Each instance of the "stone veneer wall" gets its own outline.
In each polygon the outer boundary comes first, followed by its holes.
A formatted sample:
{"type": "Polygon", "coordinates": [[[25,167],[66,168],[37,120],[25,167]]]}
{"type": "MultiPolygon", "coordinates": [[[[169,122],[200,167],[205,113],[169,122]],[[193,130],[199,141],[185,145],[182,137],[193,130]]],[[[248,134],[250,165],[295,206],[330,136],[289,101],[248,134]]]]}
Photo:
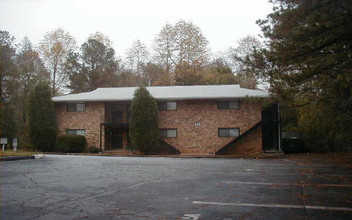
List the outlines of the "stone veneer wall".
{"type": "MultiPolygon", "coordinates": [[[[86,111],[84,112],[67,112],[67,103],[56,103],[56,112],[58,131],[58,135],[65,135],[67,129],[85,129],[85,135],[87,142],[87,146],[89,147],[91,146],[100,147],[100,123],[104,122],[105,112],[105,102],[87,102],[85,107],[86,111]]],[[[104,150],[104,129],[102,129],[102,146],[104,150]]]]}
{"type": "MultiPolygon", "coordinates": [[[[261,121],[261,105],[244,103],[241,100],[239,109],[217,109],[217,100],[182,100],[177,103],[177,111],[159,111],[159,128],[177,128],[178,136],[177,138],[166,138],[163,140],[184,154],[213,154],[235,139],[234,137],[218,137],[218,128],[239,128],[242,135],[245,132],[261,121]]],[[[257,139],[258,143],[254,144],[258,150],[259,144],[261,147],[261,139],[257,139]]]]}

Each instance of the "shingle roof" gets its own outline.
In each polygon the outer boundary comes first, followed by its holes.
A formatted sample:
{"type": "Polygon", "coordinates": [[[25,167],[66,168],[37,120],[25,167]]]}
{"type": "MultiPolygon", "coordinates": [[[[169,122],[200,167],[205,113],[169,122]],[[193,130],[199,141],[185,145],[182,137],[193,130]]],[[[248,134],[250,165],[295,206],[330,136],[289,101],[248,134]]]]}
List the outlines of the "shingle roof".
{"type": "MultiPolygon", "coordinates": [[[[146,87],[153,97],[159,100],[175,100],[198,99],[232,99],[248,97],[270,97],[269,93],[265,91],[255,90],[242,88],[238,85],[195,85],[193,86],[156,86],[146,87]]],[[[85,102],[90,101],[129,101],[133,99],[133,94],[137,87],[114,87],[110,88],[99,88],[93,91],[89,92],[53,97],[53,102],[77,102],[81,101],[85,102]]]]}

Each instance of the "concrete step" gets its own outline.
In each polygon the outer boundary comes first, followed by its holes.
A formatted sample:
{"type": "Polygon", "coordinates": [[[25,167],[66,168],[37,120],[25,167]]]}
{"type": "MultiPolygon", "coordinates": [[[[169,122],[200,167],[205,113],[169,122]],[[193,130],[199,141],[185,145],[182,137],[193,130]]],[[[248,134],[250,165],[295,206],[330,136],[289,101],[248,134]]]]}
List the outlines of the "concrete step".
{"type": "Polygon", "coordinates": [[[132,152],[130,150],[118,149],[116,150],[107,150],[102,152],[103,155],[132,155],[132,152]]]}

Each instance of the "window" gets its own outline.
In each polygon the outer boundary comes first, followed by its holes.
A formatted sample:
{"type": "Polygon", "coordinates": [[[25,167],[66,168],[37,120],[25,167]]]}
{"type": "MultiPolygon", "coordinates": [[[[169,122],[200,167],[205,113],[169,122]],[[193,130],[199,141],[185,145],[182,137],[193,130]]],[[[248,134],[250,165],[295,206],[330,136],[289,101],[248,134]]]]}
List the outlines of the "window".
{"type": "Polygon", "coordinates": [[[218,101],[217,106],[218,104],[218,109],[239,109],[239,100],[233,100],[231,101],[218,101]]]}
{"type": "Polygon", "coordinates": [[[131,119],[131,104],[128,104],[127,107],[127,121],[130,121],[131,119]]]}
{"type": "Polygon", "coordinates": [[[69,135],[80,135],[85,136],[85,130],[83,129],[67,129],[66,134],[69,135]]]}
{"type": "Polygon", "coordinates": [[[177,102],[175,101],[169,101],[167,102],[158,102],[158,107],[159,111],[166,111],[173,110],[177,110],[177,102]]]}
{"type": "Polygon", "coordinates": [[[67,111],[70,112],[85,112],[85,103],[68,103],[67,106],[67,111]]]}
{"type": "Polygon", "coordinates": [[[123,105],[121,104],[113,104],[111,109],[113,110],[111,112],[112,116],[111,114],[112,122],[115,123],[122,123],[123,121],[123,105]]]}
{"type": "Polygon", "coordinates": [[[240,133],[240,132],[239,128],[219,128],[218,131],[218,136],[221,137],[238,137],[240,133]]]}
{"type": "Polygon", "coordinates": [[[160,129],[160,137],[169,138],[173,138],[177,137],[177,129],[160,129]]]}

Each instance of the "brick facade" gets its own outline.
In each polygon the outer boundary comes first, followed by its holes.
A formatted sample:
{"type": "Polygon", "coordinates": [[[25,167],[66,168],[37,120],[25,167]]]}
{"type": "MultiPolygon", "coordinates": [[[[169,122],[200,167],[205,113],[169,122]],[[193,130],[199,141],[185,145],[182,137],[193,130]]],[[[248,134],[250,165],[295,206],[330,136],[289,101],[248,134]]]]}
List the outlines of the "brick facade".
{"type": "Polygon", "coordinates": [[[261,124],[259,124],[254,127],[248,131],[239,138],[232,142],[228,145],[220,150],[215,154],[222,155],[244,155],[242,156],[251,155],[257,155],[262,153],[263,152],[262,145],[262,128],[261,124]]]}
{"type": "MultiPolygon", "coordinates": [[[[251,104],[241,101],[239,109],[217,109],[217,100],[181,100],[177,102],[177,110],[171,111],[159,111],[159,127],[162,129],[172,128],[177,130],[178,136],[175,138],[164,138],[164,141],[178,150],[183,154],[214,154],[219,150],[234,140],[234,137],[218,137],[218,128],[240,128],[240,135],[261,121],[261,104],[251,104]]],[[[105,109],[106,104],[103,102],[86,102],[86,112],[67,112],[66,107],[66,103],[56,103],[57,117],[57,121],[60,135],[66,134],[66,129],[85,129],[86,137],[89,146],[100,147],[100,132],[102,132],[102,146],[104,150],[104,129],[101,129],[100,124],[106,120],[105,109]]],[[[255,150],[261,149],[261,138],[257,138],[251,141],[250,145],[242,147],[248,149],[248,146],[254,146],[255,150]]]]}
{"type": "MultiPolygon", "coordinates": [[[[261,121],[261,105],[257,104],[251,104],[240,102],[240,106],[239,109],[217,109],[217,100],[187,100],[183,101],[177,101],[177,111],[159,111],[159,128],[177,128],[178,136],[177,138],[165,138],[164,140],[178,150],[183,154],[213,154],[235,139],[234,137],[218,137],[218,128],[240,128],[240,135],[261,121]]],[[[261,141],[257,144],[261,146],[261,141]]]]}
{"type": "MultiPolygon", "coordinates": [[[[67,112],[67,103],[56,103],[56,112],[58,131],[58,135],[65,135],[67,129],[84,129],[88,147],[93,146],[100,148],[100,132],[102,132],[101,136],[102,140],[104,140],[104,129],[100,129],[101,124],[104,120],[105,116],[105,106],[104,102],[87,102],[85,108],[85,112],[67,112]]],[[[103,146],[104,141],[102,142],[102,148],[103,146]]]]}

